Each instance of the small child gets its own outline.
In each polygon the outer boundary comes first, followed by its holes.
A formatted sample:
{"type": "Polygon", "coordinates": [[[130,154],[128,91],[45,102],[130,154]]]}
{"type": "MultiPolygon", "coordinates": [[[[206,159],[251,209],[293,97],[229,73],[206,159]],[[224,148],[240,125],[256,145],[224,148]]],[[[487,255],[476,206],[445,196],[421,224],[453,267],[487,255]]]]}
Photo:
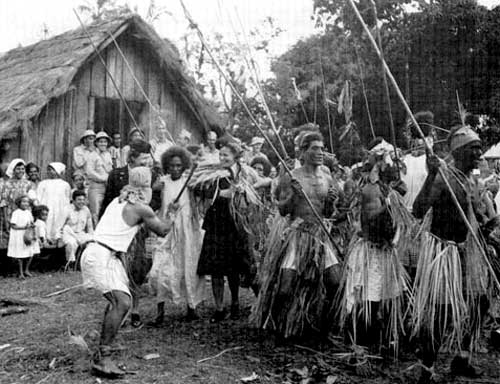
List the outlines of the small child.
{"type": "Polygon", "coordinates": [[[34,257],[39,256],[41,249],[47,246],[46,239],[46,222],[48,215],[49,210],[47,206],[43,205],[38,205],[33,208],[33,214],[35,221],[34,225],[35,227],[36,240],[34,244],[34,257]]]}
{"type": "Polygon", "coordinates": [[[31,199],[26,195],[22,195],[16,199],[15,203],[18,208],[13,212],[10,221],[10,233],[7,256],[18,259],[19,271],[19,277],[23,279],[27,276],[31,277],[32,275],[29,270],[34,252],[33,243],[27,245],[24,239],[25,231],[33,227],[33,217],[30,209],[31,205],[31,199]],[[26,263],[24,270],[22,266],[26,263]],[[24,264],[24,259],[28,260],[24,264]]]}

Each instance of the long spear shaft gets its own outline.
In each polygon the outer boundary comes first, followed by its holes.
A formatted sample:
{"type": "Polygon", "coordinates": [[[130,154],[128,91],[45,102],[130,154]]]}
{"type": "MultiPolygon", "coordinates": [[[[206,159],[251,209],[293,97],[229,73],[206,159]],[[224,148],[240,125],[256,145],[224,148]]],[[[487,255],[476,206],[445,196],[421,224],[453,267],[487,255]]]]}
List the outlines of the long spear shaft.
{"type": "Polygon", "coordinates": [[[355,47],[355,52],[357,57],[358,65],[360,72],[360,79],[362,87],[362,90],[368,117],[370,127],[373,139],[376,137],[373,124],[371,115],[369,107],[369,104],[366,91],[364,80],[364,72],[362,68],[362,64],[359,55],[356,45],[355,47]]]}
{"type": "Polygon", "coordinates": [[[320,74],[321,74],[323,91],[324,100],[324,104],[327,114],[328,131],[329,135],[330,146],[330,150],[333,154],[334,149],[333,144],[332,126],[331,122],[329,106],[328,104],[326,91],[326,83],[324,73],[321,56],[321,52],[318,56],[319,56],[320,74]]]}
{"type": "MultiPolygon", "coordinates": [[[[255,82],[260,96],[264,105],[265,110],[275,135],[276,135],[281,147],[284,156],[287,157],[287,152],[284,144],[275,125],[273,117],[265,98],[264,94],[261,87],[258,73],[252,53],[251,48],[244,29],[243,25],[235,7],[235,13],[245,38],[247,49],[250,56],[250,65],[253,70],[255,78],[255,82]]],[[[245,57],[245,61],[250,68],[248,61],[245,57]]]]}
{"type": "MultiPolygon", "coordinates": [[[[110,71],[107,67],[105,61],[97,47],[93,41],[89,33],[81,19],[75,9],[72,9],[82,27],[83,30],[95,51],[111,81],[126,109],[135,127],[139,127],[139,126],[123,95],[116,82],[110,71]]],[[[150,149],[150,155],[154,158],[152,151],[150,149]]]]}
{"type": "MultiPolygon", "coordinates": [[[[143,96],[150,106],[152,110],[156,112],[159,118],[164,125],[166,123],[160,115],[160,111],[155,107],[146,93],[144,89],[135,75],[127,59],[113,35],[108,31],[108,35],[109,35],[123,60],[131,75],[136,84],[143,95],[143,96]]],[[[175,140],[167,128],[167,132],[170,139],[176,144],[175,140]]]]}
{"type": "MultiPolygon", "coordinates": [[[[367,35],[376,53],[381,61],[386,72],[396,92],[413,124],[414,124],[419,134],[424,141],[424,144],[429,154],[433,154],[432,148],[425,139],[425,136],[400,89],[390,69],[382,55],[380,50],[374,38],[356,6],[353,0],[348,0],[356,15],[367,35]]],[[[453,201],[457,208],[463,221],[476,242],[484,257],[486,257],[482,245],[457,198],[442,168],[439,166],[438,171],[449,191],[453,201]]]]}
{"type": "MultiPolygon", "coordinates": [[[[183,7],[185,15],[192,27],[196,29],[199,38],[207,53],[211,58],[216,68],[239,100],[252,121],[268,143],[282,165],[285,172],[293,179],[293,176],[286,163],[279,153],[275,146],[256,120],[242,97],[226,74],[224,72],[213,55],[211,50],[208,46],[201,31],[190,15],[182,0],[180,0],[181,6],[183,7]]],[[[327,235],[333,245],[339,253],[340,256],[342,253],[322,219],[316,210],[310,199],[305,192],[302,187],[300,191],[314,216],[316,218],[322,229],[327,235]]]]}
{"type": "MultiPolygon", "coordinates": [[[[391,138],[392,143],[394,148],[395,156],[396,160],[400,160],[399,159],[396,142],[396,136],[393,118],[392,111],[391,102],[388,83],[384,66],[382,65],[382,76],[384,87],[384,92],[387,104],[387,110],[389,118],[391,138]]],[[[372,8],[374,13],[375,23],[375,29],[377,37],[381,61],[385,61],[384,56],[381,35],[378,25],[377,8],[374,0],[371,0],[372,8]]],[[[399,169],[399,161],[396,161],[396,165],[397,163],[399,169]]]]}

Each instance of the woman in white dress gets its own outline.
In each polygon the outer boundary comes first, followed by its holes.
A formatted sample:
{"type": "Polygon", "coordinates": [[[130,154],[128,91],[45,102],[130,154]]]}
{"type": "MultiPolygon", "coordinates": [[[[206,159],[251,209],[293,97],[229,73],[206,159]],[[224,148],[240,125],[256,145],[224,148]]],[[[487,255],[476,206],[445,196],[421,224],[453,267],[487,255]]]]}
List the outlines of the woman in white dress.
{"type": "Polygon", "coordinates": [[[66,220],[66,215],[70,202],[71,187],[67,182],[62,179],[65,173],[66,167],[63,163],[57,162],[53,162],[48,165],[47,170],[48,179],[42,180],[38,187],[38,198],[40,204],[45,205],[49,208],[48,217],[46,222],[47,236],[47,241],[55,245],[62,238],[62,229],[66,220]]]}
{"type": "MultiPolygon", "coordinates": [[[[180,209],[172,219],[174,223],[172,231],[165,238],[158,238],[153,257],[153,264],[150,274],[152,286],[156,289],[157,295],[158,311],[155,323],[158,325],[162,323],[164,315],[164,303],[168,298],[176,304],[187,303],[187,320],[198,319],[195,308],[204,298],[204,291],[205,283],[204,278],[197,275],[197,266],[201,248],[203,236],[198,217],[192,208],[190,193],[186,187],[179,199],[180,209]]],[[[186,181],[187,176],[183,173],[191,166],[190,154],[181,147],[173,146],[162,155],[161,160],[163,169],[166,174],[163,178],[164,187],[162,193],[162,204],[159,216],[164,219],[169,206],[177,197],[186,181]]]]}

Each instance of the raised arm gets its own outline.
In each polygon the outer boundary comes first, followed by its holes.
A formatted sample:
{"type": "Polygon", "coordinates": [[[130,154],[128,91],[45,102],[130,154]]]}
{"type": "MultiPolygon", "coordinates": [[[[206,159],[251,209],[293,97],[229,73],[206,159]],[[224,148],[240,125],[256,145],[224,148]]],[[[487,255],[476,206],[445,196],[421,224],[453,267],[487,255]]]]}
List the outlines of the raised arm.
{"type": "Polygon", "coordinates": [[[427,162],[428,174],[423,186],[422,187],[415,200],[413,206],[413,215],[418,218],[423,218],[427,212],[439,198],[441,194],[444,182],[438,174],[438,170],[440,165],[440,160],[434,155],[427,157],[427,162]]]}

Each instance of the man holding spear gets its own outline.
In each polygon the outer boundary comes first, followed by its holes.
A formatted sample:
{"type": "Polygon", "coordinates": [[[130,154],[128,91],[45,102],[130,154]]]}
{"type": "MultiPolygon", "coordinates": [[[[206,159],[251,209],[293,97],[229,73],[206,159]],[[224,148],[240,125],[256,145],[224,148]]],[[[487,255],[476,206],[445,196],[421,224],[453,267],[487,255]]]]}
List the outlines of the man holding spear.
{"type": "Polygon", "coordinates": [[[473,376],[478,374],[470,362],[470,357],[462,351],[471,351],[475,348],[483,318],[488,310],[492,287],[490,283],[496,281],[486,255],[477,242],[472,239],[472,233],[461,217],[442,176],[438,172],[439,168],[443,169],[451,187],[468,219],[477,238],[481,239],[476,218],[476,187],[471,178],[471,171],[477,167],[481,156],[481,144],[479,136],[469,126],[459,126],[451,131],[448,141],[454,163],[445,168],[435,155],[427,155],[428,176],[413,205],[413,213],[418,218],[424,217],[431,207],[430,229],[422,238],[415,282],[415,302],[413,312],[414,334],[421,336],[423,345],[422,355],[425,368],[420,379],[420,383],[431,382],[432,368],[436,360],[438,352],[443,343],[448,342],[452,348],[461,352],[451,362],[451,372],[458,375],[473,376]]]}
{"type": "Polygon", "coordinates": [[[252,315],[253,322],[261,328],[272,327],[283,337],[300,336],[307,329],[326,330],[325,318],[329,311],[338,286],[339,256],[327,235],[319,228],[317,220],[309,206],[305,201],[303,191],[309,196],[317,212],[324,217],[328,217],[332,214],[335,203],[340,197],[340,188],[334,182],[329,172],[323,167],[324,147],[323,137],[318,133],[312,132],[303,136],[300,145],[304,165],[291,172],[292,177],[284,176],[280,182],[280,200],[278,204],[281,216],[290,216],[289,225],[280,238],[270,239],[268,246],[270,250],[266,256],[266,262],[262,274],[263,284],[252,315]]]}

